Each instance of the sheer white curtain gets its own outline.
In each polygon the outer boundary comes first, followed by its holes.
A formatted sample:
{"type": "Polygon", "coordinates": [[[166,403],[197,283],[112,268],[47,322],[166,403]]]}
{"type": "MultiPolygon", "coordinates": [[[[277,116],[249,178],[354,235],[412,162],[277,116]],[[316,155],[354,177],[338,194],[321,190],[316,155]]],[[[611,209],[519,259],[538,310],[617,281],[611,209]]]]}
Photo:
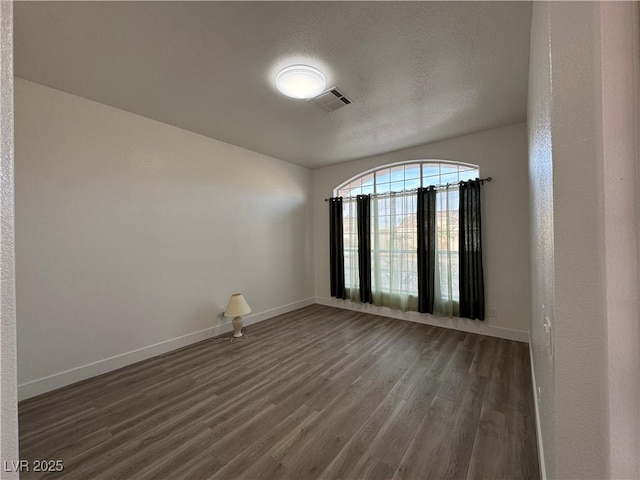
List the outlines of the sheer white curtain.
{"type": "Polygon", "coordinates": [[[357,216],[357,206],[356,199],[343,199],[343,224],[344,246],[344,261],[346,298],[352,301],[360,301],[359,294],[358,245],[357,216]]]}
{"type": "Polygon", "coordinates": [[[459,200],[459,188],[456,184],[439,190],[436,197],[436,248],[435,275],[434,282],[435,286],[434,315],[451,317],[459,315],[458,254],[458,236],[459,224],[458,220],[459,200]]]}
{"type": "Polygon", "coordinates": [[[399,310],[417,310],[418,300],[417,275],[417,197],[415,192],[377,196],[372,198],[372,247],[373,251],[372,260],[372,282],[373,300],[375,305],[384,306],[399,310]]]}

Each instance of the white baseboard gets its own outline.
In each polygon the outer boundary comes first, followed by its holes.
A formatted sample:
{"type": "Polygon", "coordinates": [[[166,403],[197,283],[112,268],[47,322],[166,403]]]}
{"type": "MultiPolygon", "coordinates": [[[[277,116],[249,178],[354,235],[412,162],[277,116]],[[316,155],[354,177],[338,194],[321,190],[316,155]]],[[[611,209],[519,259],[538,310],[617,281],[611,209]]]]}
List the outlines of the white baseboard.
{"type": "Polygon", "coordinates": [[[527,343],[529,342],[529,336],[528,332],[489,325],[485,322],[454,317],[453,319],[433,316],[416,312],[400,312],[389,308],[332,298],[320,297],[315,297],[315,303],[356,311],[368,313],[408,321],[463,331],[476,334],[485,335],[527,343]]]}
{"type": "MultiPolygon", "coordinates": [[[[232,331],[231,320],[226,320],[222,323],[213,327],[194,332],[135,350],[114,356],[21,384],[18,387],[18,399],[23,400],[74,383],[121,368],[128,365],[178,349],[200,341],[232,331]]],[[[244,325],[251,325],[282,314],[313,304],[315,298],[309,298],[244,317],[244,325]]]]}
{"type": "Polygon", "coordinates": [[[539,467],[542,480],[547,480],[546,467],[542,436],[537,389],[537,385],[534,367],[534,362],[531,342],[529,342],[530,361],[531,369],[535,414],[536,432],[538,447],[538,453],[539,467]]]}

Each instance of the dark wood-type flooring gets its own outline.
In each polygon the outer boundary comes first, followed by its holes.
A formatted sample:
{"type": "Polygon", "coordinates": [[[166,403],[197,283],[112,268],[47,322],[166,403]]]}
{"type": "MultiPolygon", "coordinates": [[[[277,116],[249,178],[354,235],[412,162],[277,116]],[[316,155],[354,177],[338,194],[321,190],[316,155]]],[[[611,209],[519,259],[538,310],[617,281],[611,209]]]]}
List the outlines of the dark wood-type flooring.
{"type": "MultiPolygon", "coordinates": [[[[46,474],[42,478],[97,479],[315,479],[412,479],[443,478],[530,479],[539,478],[528,348],[526,344],[317,305],[313,305],[246,328],[247,339],[231,342],[229,337],[208,340],[20,403],[20,459],[60,459],[65,463],[62,474],[46,474]]],[[[21,478],[38,477],[30,472],[21,478]]]]}

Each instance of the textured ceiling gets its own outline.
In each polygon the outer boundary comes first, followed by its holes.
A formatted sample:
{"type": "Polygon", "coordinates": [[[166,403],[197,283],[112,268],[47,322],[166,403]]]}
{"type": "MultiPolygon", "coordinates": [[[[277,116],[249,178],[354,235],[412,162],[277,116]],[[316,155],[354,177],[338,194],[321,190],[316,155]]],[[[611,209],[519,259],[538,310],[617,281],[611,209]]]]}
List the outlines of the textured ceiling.
{"type": "Polygon", "coordinates": [[[201,134],[308,167],[317,167],[399,149],[526,120],[526,109],[531,3],[525,2],[73,2],[15,2],[15,71],[17,76],[201,134]],[[319,67],[354,103],[329,114],[308,102],[286,98],[273,89],[274,75],[281,66],[300,61],[319,67]]]}

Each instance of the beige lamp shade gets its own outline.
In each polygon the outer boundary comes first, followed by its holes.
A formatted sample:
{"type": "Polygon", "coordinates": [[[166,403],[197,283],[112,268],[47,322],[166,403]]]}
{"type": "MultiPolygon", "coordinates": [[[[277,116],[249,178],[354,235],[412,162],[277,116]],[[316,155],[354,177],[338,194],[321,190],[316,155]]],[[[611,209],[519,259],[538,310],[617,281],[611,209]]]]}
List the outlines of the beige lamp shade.
{"type": "Polygon", "coordinates": [[[227,317],[235,317],[245,315],[252,311],[242,294],[238,293],[234,293],[231,297],[225,310],[224,315],[227,317]]]}

